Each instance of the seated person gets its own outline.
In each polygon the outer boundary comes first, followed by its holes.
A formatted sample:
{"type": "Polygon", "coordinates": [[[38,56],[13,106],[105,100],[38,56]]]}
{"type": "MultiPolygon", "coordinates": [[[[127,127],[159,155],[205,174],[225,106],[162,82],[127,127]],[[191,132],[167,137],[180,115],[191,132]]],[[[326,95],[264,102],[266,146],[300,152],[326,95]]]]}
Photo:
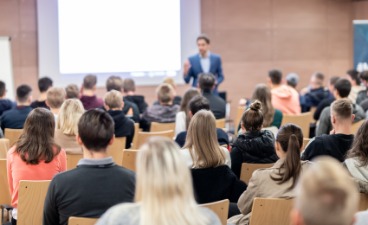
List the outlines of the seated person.
{"type": "Polygon", "coordinates": [[[351,102],[349,99],[339,99],[331,104],[331,120],[333,129],[330,135],[325,134],[317,137],[311,140],[303,153],[302,158],[304,160],[311,160],[318,156],[327,155],[332,157],[342,162],[345,160],[345,156],[347,152],[351,147],[354,137],[351,131],[352,122],[354,118],[353,110],[351,102]]]}
{"type": "Polygon", "coordinates": [[[16,93],[16,102],[17,106],[11,110],[5,111],[1,117],[1,129],[5,132],[5,128],[18,129],[23,129],[24,124],[28,115],[32,110],[32,108],[30,105],[32,101],[32,96],[31,94],[32,90],[30,86],[26,85],[21,85],[17,88],[16,93]]]}
{"type": "Polygon", "coordinates": [[[334,95],[333,94],[335,87],[336,82],[340,79],[339,77],[335,76],[333,77],[331,77],[329,81],[328,88],[327,96],[318,104],[313,116],[314,120],[317,121],[320,119],[320,116],[325,107],[329,107],[333,101],[335,101],[334,95]]]}
{"type": "Polygon", "coordinates": [[[6,98],[6,92],[7,92],[6,88],[6,84],[2,81],[0,81],[0,117],[3,113],[4,112],[13,108],[17,105],[16,104],[10,100],[6,98]]]}
{"type": "MultiPolygon", "coordinates": [[[[331,119],[330,114],[330,107],[326,107],[322,112],[316,129],[316,136],[320,136],[323,134],[329,134],[332,129],[331,119]]],[[[351,86],[350,82],[346,79],[339,79],[335,84],[335,88],[333,94],[336,100],[343,99],[347,99],[348,101],[348,96],[351,90],[351,86]]],[[[366,116],[364,111],[363,110],[359,105],[351,103],[353,108],[353,114],[355,115],[354,119],[354,123],[359,121],[365,119],[366,116]]]]}
{"type": "MultiPolygon", "coordinates": [[[[172,86],[174,90],[174,95],[173,104],[177,105],[181,105],[182,97],[175,94],[177,94],[177,87],[173,78],[171,77],[166,77],[163,81],[162,83],[164,83],[168,84],[172,86]]],[[[160,104],[158,103],[160,102],[156,101],[152,104],[160,104]]]]}
{"type": "Polygon", "coordinates": [[[298,74],[296,73],[292,73],[294,72],[290,73],[286,76],[286,84],[291,87],[295,89],[296,90],[298,84],[300,79],[298,74]]]}
{"type": "Polygon", "coordinates": [[[64,89],[62,88],[51,87],[47,92],[46,100],[46,104],[49,108],[50,110],[53,114],[55,118],[55,120],[56,122],[59,112],[61,106],[65,100],[65,96],[66,94],[64,89]]]}
{"type": "Polygon", "coordinates": [[[67,225],[70,216],[82,217],[99,218],[109,208],[117,204],[125,202],[133,202],[135,187],[135,176],[134,172],[119,166],[113,162],[112,157],[108,157],[107,152],[108,146],[112,144],[114,140],[114,122],[110,116],[106,112],[97,109],[93,109],[84,113],[79,121],[78,128],[77,142],[83,148],[83,158],[78,163],[77,168],[68,171],[57,175],[51,181],[45,200],[43,218],[43,224],[48,225],[67,225]]]}
{"type": "Polygon", "coordinates": [[[48,77],[43,77],[38,80],[38,86],[40,93],[39,98],[31,103],[31,107],[34,108],[40,107],[49,109],[47,105],[46,104],[46,97],[48,89],[52,87],[53,83],[53,81],[48,77]]]}
{"type": "MultiPolygon", "coordinates": [[[[208,101],[205,97],[201,96],[196,96],[192,98],[188,104],[188,115],[189,119],[188,123],[189,123],[191,118],[199,111],[203,109],[208,110],[210,110],[210,106],[208,101]]],[[[220,128],[216,128],[217,139],[220,146],[229,146],[229,141],[228,136],[224,130],[220,128]]],[[[176,136],[175,141],[180,147],[183,147],[185,143],[187,135],[187,131],[183,131],[176,136]]]]}
{"type": "Polygon", "coordinates": [[[197,88],[191,88],[187,90],[184,95],[180,105],[180,111],[176,114],[175,123],[175,136],[182,132],[187,130],[188,122],[188,105],[190,100],[194,97],[200,94],[197,88]]]}
{"type": "Polygon", "coordinates": [[[249,182],[247,190],[239,197],[238,206],[241,214],[231,218],[226,222],[234,224],[248,225],[254,198],[258,197],[263,198],[291,198],[295,196],[294,188],[300,175],[309,167],[311,163],[307,161],[301,162],[300,159],[300,154],[303,144],[303,137],[302,130],[298,126],[291,124],[286,124],[281,127],[277,135],[275,149],[279,159],[274,165],[273,167],[269,168],[256,170],[253,174],[249,182]]]}
{"type": "Polygon", "coordinates": [[[241,127],[243,131],[241,135],[237,138],[232,148],[231,154],[231,168],[234,173],[240,178],[240,175],[242,163],[255,163],[259,164],[266,163],[272,163],[277,162],[278,158],[275,152],[274,144],[275,144],[274,136],[271,131],[266,130],[262,131],[262,126],[264,117],[261,110],[262,104],[257,100],[249,106],[251,107],[245,111],[241,119],[241,127]]]}
{"type": "Polygon", "coordinates": [[[75,84],[68,84],[70,85],[66,86],[65,90],[66,94],[66,99],[71,99],[75,98],[79,99],[80,97],[80,92],[78,86],[75,84]]]}
{"type": "Polygon", "coordinates": [[[96,96],[96,92],[97,76],[95,75],[90,74],[86,76],[85,75],[83,82],[83,84],[81,90],[81,95],[80,99],[86,111],[87,110],[102,107],[103,105],[103,100],[99,98],[96,96]]]}
{"type": "Polygon", "coordinates": [[[124,99],[137,105],[138,108],[140,113],[141,114],[147,110],[148,105],[145,101],[144,96],[140,95],[136,95],[135,90],[136,92],[136,88],[135,83],[133,79],[127,78],[128,79],[124,79],[123,84],[124,99]]]}
{"type": "Polygon", "coordinates": [[[354,69],[352,69],[347,71],[345,78],[349,80],[352,86],[352,88],[348,98],[354,103],[356,103],[357,98],[360,91],[364,91],[365,89],[365,87],[361,86],[361,82],[358,71],[354,69]]]}
{"type": "Polygon", "coordinates": [[[359,104],[365,100],[368,99],[368,71],[364,71],[360,73],[360,77],[361,81],[363,84],[365,88],[365,89],[359,92],[358,93],[356,101],[357,104],[359,104]]]}
{"type": "Polygon", "coordinates": [[[313,107],[317,107],[320,102],[325,98],[326,98],[328,94],[329,93],[325,91],[324,86],[324,75],[321,73],[316,73],[312,75],[309,86],[301,91],[300,102],[302,108],[302,112],[309,112],[312,106],[313,107]]]}
{"type": "Polygon", "coordinates": [[[114,131],[115,137],[126,137],[126,146],[123,147],[127,149],[131,148],[131,144],[134,136],[134,122],[125,116],[125,114],[122,110],[124,104],[121,92],[120,92],[116,90],[111,90],[105,94],[104,101],[104,106],[110,116],[113,118],[114,122],[114,131]]]}

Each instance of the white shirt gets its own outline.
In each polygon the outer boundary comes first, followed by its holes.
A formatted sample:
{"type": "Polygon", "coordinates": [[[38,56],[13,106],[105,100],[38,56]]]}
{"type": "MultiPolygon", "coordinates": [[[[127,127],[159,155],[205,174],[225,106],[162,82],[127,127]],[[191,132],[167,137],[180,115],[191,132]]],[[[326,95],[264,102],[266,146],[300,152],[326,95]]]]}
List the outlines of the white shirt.
{"type": "Polygon", "coordinates": [[[199,53],[200,58],[200,62],[202,69],[203,72],[205,73],[209,73],[210,71],[210,53],[208,50],[206,57],[204,57],[200,54],[199,53]]]}
{"type": "Polygon", "coordinates": [[[181,111],[176,114],[175,123],[175,136],[184,131],[186,131],[186,115],[184,111],[181,111]]]}

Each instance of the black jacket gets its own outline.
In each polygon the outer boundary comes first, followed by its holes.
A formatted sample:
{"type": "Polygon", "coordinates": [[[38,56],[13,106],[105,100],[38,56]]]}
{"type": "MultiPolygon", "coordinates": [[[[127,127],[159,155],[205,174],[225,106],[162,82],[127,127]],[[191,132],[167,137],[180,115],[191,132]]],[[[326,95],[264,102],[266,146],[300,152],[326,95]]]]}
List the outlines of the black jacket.
{"type": "Polygon", "coordinates": [[[141,114],[147,109],[148,105],[145,101],[144,96],[140,95],[133,95],[129,96],[124,96],[124,98],[123,99],[131,102],[136,104],[138,107],[140,114],[141,114]]]}
{"type": "Polygon", "coordinates": [[[108,112],[111,117],[113,118],[115,125],[115,137],[126,137],[126,144],[125,148],[130,148],[134,135],[135,128],[134,127],[134,122],[130,119],[126,117],[123,111],[119,110],[113,111],[114,110],[109,110],[108,112]]]}
{"type": "Polygon", "coordinates": [[[210,109],[213,113],[216,119],[218,119],[225,118],[226,114],[226,103],[222,98],[215,94],[211,92],[202,92],[203,96],[209,101],[210,109]]]}

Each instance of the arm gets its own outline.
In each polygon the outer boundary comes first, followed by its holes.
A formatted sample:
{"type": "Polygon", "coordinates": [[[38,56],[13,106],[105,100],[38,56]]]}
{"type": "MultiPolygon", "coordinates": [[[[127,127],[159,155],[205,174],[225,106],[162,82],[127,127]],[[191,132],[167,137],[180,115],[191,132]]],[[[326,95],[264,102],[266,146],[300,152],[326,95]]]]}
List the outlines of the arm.
{"type": "Polygon", "coordinates": [[[231,168],[235,175],[240,179],[241,167],[243,161],[242,160],[242,155],[240,151],[236,148],[237,147],[233,148],[230,154],[231,158],[231,168]]]}
{"type": "Polygon", "coordinates": [[[184,64],[183,69],[183,76],[185,83],[189,84],[188,83],[190,82],[192,75],[193,77],[193,72],[189,59],[187,59],[184,64]]]}
{"type": "Polygon", "coordinates": [[[239,198],[242,194],[247,189],[247,185],[242,181],[238,179],[235,175],[236,174],[233,174],[234,178],[234,181],[232,187],[231,193],[229,197],[230,202],[232,202],[236,203],[239,199],[239,198]]]}
{"type": "Polygon", "coordinates": [[[43,216],[43,225],[51,225],[60,224],[59,219],[59,215],[56,202],[55,191],[56,193],[55,188],[56,188],[55,179],[53,179],[50,184],[45,200],[43,216]]]}
{"type": "Polygon", "coordinates": [[[217,86],[221,83],[223,82],[224,78],[222,67],[222,61],[220,57],[219,58],[218,66],[217,77],[218,75],[217,80],[217,84],[216,84],[217,86]]]}
{"type": "Polygon", "coordinates": [[[249,182],[249,184],[246,191],[243,192],[238,201],[238,205],[240,212],[244,215],[246,215],[251,212],[252,207],[253,203],[253,199],[258,196],[258,189],[257,173],[259,172],[255,171],[252,176],[249,182]]]}
{"type": "Polygon", "coordinates": [[[326,108],[322,111],[319,122],[317,126],[316,132],[316,136],[321,136],[323,134],[329,134],[330,131],[328,130],[330,126],[329,127],[330,119],[330,107],[326,108]]]}

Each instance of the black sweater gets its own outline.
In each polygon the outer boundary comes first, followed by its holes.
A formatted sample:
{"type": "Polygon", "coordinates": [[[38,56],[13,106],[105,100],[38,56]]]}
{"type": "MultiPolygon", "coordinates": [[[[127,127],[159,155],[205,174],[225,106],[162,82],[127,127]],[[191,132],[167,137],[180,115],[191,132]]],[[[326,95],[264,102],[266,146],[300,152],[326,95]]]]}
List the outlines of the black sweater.
{"type": "Polygon", "coordinates": [[[124,112],[120,110],[112,111],[114,110],[109,110],[108,112],[111,117],[113,118],[115,125],[115,137],[126,137],[126,144],[125,148],[130,148],[134,135],[134,122],[125,116],[124,112]]]}
{"type": "Polygon", "coordinates": [[[26,119],[28,115],[32,110],[33,109],[29,106],[17,106],[16,108],[9,110],[6,111],[2,114],[1,119],[1,129],[4,131],[5,128],[18,129],[23,129],[24,124],[26,119]]]}

